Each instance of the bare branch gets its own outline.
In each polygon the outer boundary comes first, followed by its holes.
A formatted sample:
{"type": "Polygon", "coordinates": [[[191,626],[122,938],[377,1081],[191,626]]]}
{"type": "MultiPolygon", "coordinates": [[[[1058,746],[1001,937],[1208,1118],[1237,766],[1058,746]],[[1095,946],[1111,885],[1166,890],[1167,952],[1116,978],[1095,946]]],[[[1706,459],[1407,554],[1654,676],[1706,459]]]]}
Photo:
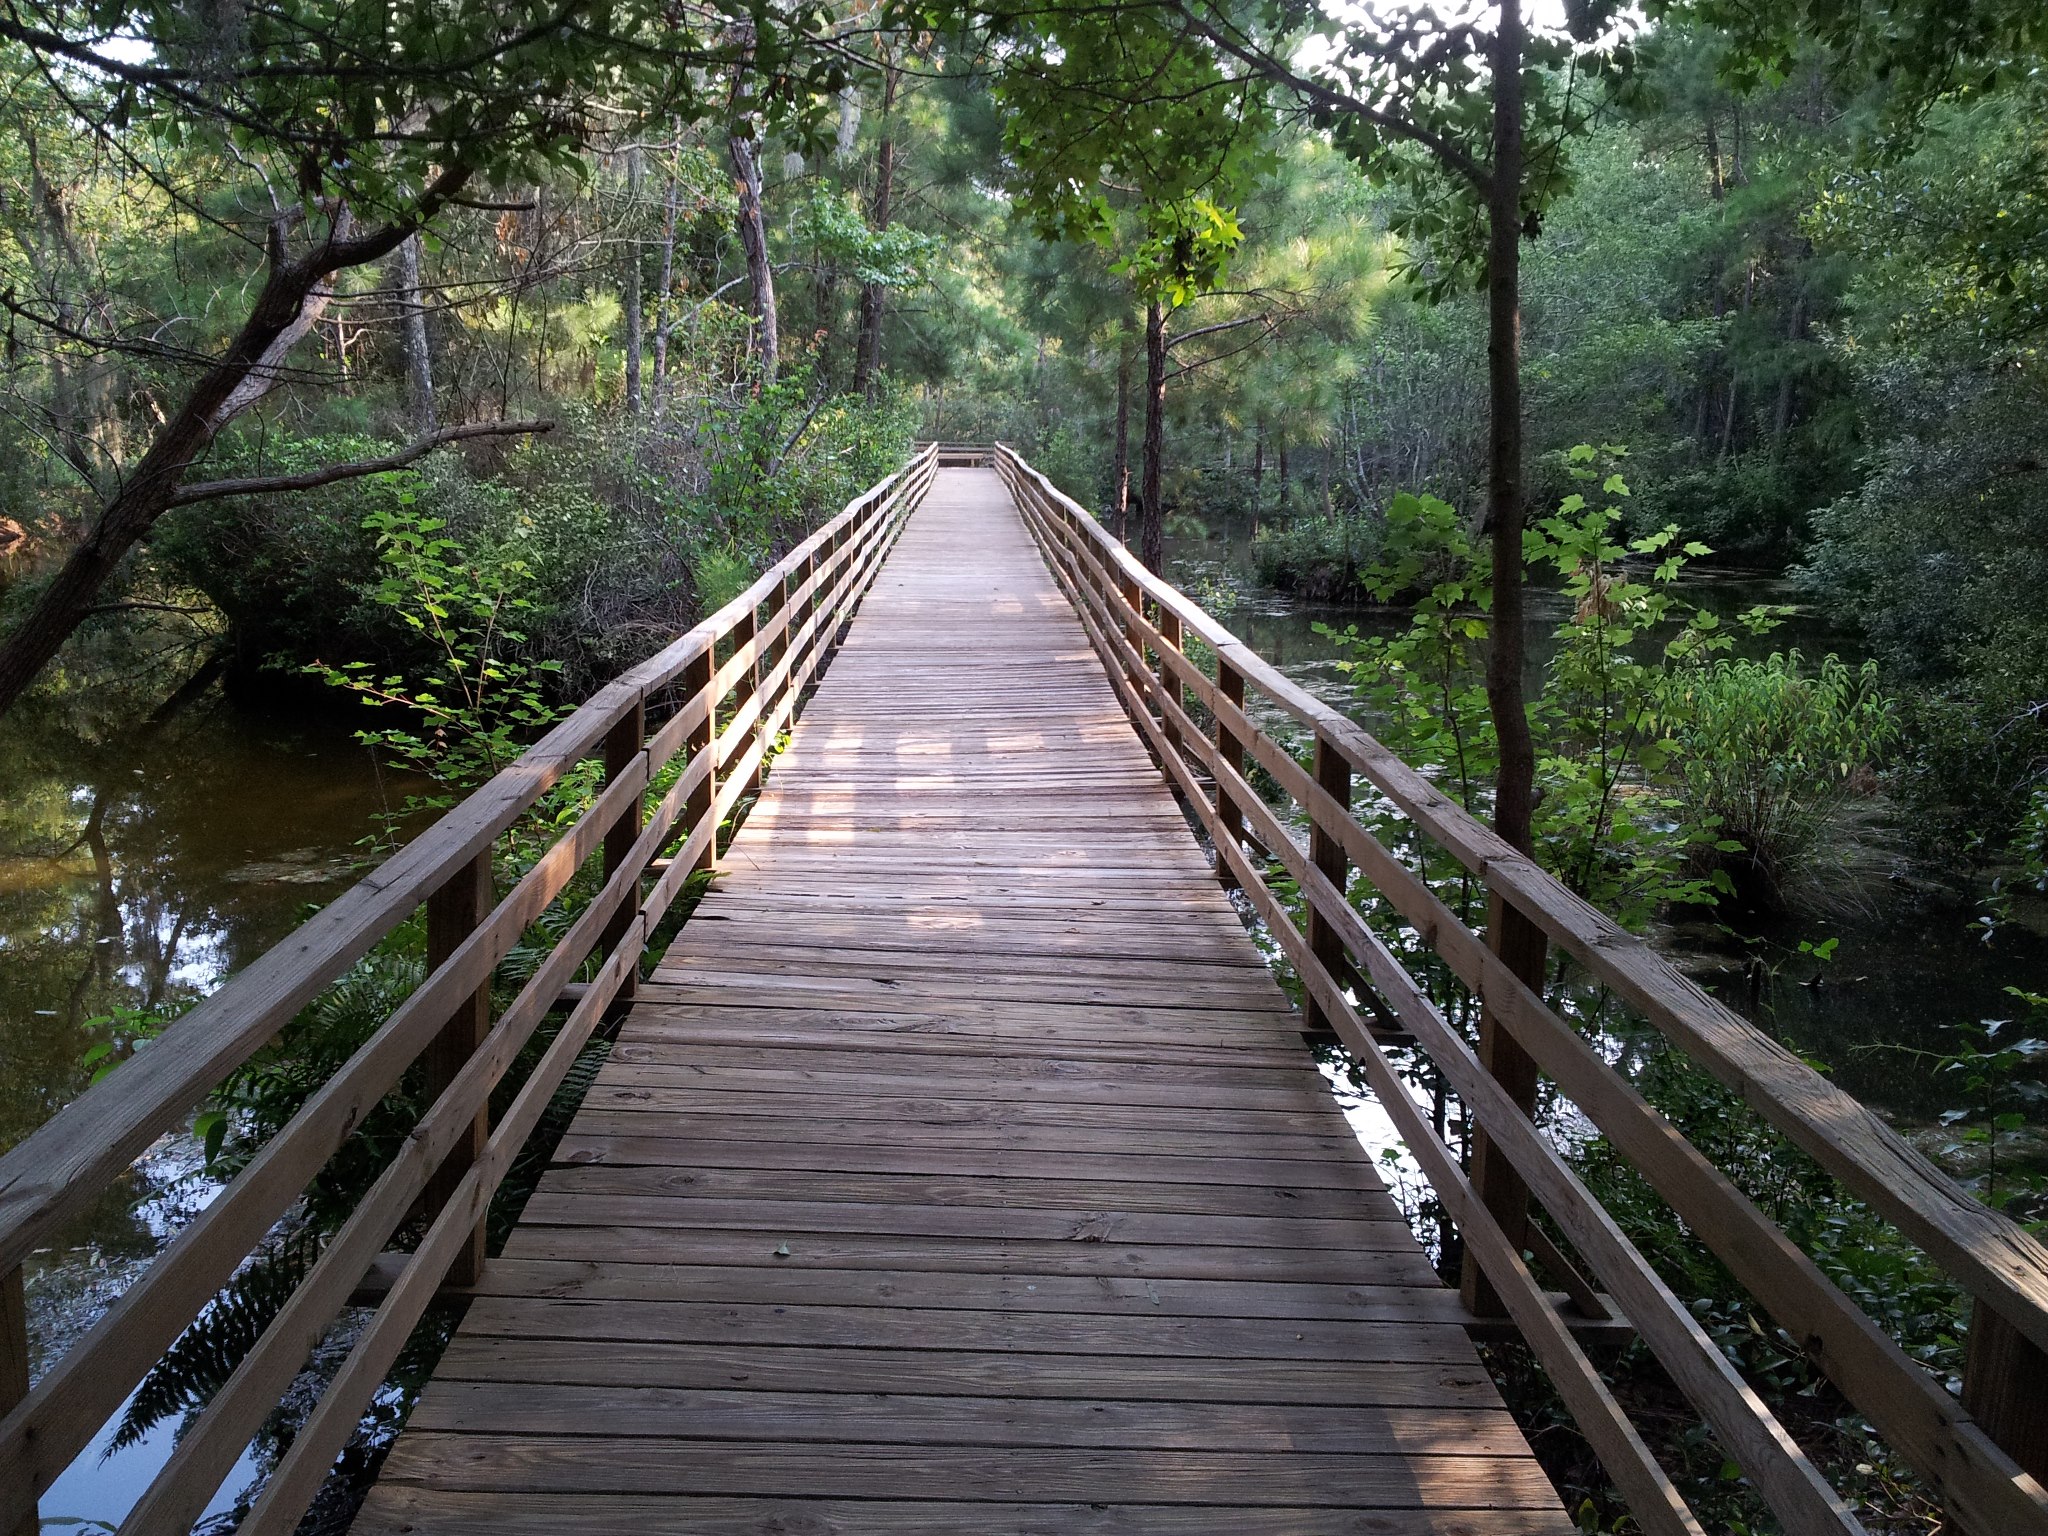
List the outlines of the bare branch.
{"type": "Polygon", "coordinates": [[[1182,343],[1208,335],[1231,330],[1245,325],[1268,323],[1271,317],[1265,312],[1201,326],[1172,336],[1166,343],[1168,350],[1182,343]]]}
{"type": "Polygon", "coordinates": [[[479,437],[548,433],[557,424],[550,420],[477,423],[447,428],[416,440],[394,454],[382,458],[349,462],[299,474],[205,482],[181,488],[170,499],[167,506],[174,507],[231,496],[298,491],[405,467],[448,443],[479,437]]]}

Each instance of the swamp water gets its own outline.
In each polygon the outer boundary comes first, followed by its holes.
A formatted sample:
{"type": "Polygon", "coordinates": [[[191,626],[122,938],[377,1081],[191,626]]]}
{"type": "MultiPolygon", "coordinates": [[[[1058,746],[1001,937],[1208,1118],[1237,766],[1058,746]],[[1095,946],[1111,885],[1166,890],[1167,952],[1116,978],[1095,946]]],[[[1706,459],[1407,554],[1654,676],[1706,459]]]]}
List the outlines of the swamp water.
{"type": "MultiPolygon", "coordinates": [[[[1666,955],[1721,999],[1801,1054],[1825,1063],[1831,1079],[1910,1129],[1927,1125],[1958,1102],[1951,1078],[1931,1071],[1927,1055],[1958,1048],[1957,1025],[2012,1018],[2020,1006],[2004,989],[2048,990],[2048,934],[2015,921],[1986,938],[1978,908],[1935,893],[1902,859],[1885,857],[1880,828],[1877,849],[1808,910],[1788,912],[1737,937],[1710,921],[1674,924],[1649,936],[1666,955]],[[1797,949],[1833,938],[1838,946],[1824,968],[1797,949]]],[[[1250,520],[1219,521],[1209,528],[1189,528],[1167,541],[1167,577],[1209,606],[1226,626],[1300,685],[1334,706],[1356,714],[1353,682],[1338,667],[1344,648],[1317,628],[1391,634],[1406,629],[1405,612],[1303,601],[1262,586],[1254,575],[1250,520]]],[[[1795,585],[1781,576],[1710,572],[1683,581],[1683,596],[1725,619],[1757,604],[1787,605],[1796,610],[1767,637],[1738,641],[1740,655],[1797,649],[1811,664],[1832,651],[1855,663],[1863,658],[1859,640],[1804,603],[1795,585]]],[[[1558,592],[1532,588],[1528,595],[1529,684],[1533,689],[1569,609],[1558,592]]]]}
{"type": "MultiPolygon", "coordinates": [[[[207,994],[355,879],[366,838],[425,781],[382,772],[345,726],[256,716],[209,698],[159,724],[108,723],[86,711],[25,708],[0,723],[0,1150],[15,1144],[88,1085],[90,1047],[133,1037],[137,1020],[207,994]]],[[[193,1139],[178,1133],[162,1138],[90,1212],[25,1268],[36,1370],[62,1353],[215,1191],[193,1139]]],[[[116,1430],[106,1429],[42,1499],[46,1530],[118,1521],[169,1454],[177,1422],[171,1417],[115,1451],[116,1430]]],[[[254,1469],[245,1464],[231,1476],[218,1506],[225,1509],[254,1469]]]]}

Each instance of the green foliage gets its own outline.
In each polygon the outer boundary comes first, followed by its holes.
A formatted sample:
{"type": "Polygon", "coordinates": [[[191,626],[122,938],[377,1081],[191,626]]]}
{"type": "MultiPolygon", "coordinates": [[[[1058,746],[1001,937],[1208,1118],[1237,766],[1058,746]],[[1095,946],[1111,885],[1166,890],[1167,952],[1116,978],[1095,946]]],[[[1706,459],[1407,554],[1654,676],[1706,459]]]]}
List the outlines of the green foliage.
{"type": "MultiPolygon", "coordinates": [[[[1571,616],[1558,626],[1540,689],[1528,707],[1538,756],[1536,834],[1539,858],[1571,888],[1635,928],[1668,905],[1710,905],[1734,886],[1719,864],[1745,848],[1722,823],[1722,807],[1701,793],[1688,796],[1690,766],[1702,752],[1727,756],[1714,770],[1738,778],[1762,747],[1733,728],[1695,741],[1684,733],[1688,694],[1734,641],[1717,616],[1683,599],[1677,585],[1686,563],[1708,552],[1670,527],[1627,541],[1620,535],[1627,484],[1589,446],[1568,454],[1564,473],[1616,500],[1598,506],[1576,491],[1525,532],[1524,559],[1559,578],[1571,616]]],[[[1431,764],[1467,810],[1484,815],[1498,755],[1482,682],[1491,600],[1490,555],[1447,501],[1403,493],[1388,508],[1386,553],[1362,580],[1379,601],[1410,597],[1414,612],[1406,631],[1391,637],[1344,632],[1347,671],[1377,732],[1407,760],[1431,764]]],[[[1736,627],[1762,634],[1781,617],[1774,609],[1752,609],[1736,627]]],[[[1786,792],[1816,826],[1823,820],[1811,786],[1786,792]]],[[[1831,699],[1841,670],[1837,661],[1807,692],[1831,699]]],[[[1861,742],[1876,748],[1868,720],[1857,714],[1861,742]]],[[[1789,851],[1787,864],[1813,848],[1810,840],[1789,851]]]]}
{"type": "Polygon", "coordinates": [[[2048,1025],[2048,997],[2011,985],[2004,990],[2025,1010],[2024,1018],[1992,1019],[1958,1025],[1959,1046],[1944,1053],[1899,1046],[1879,1047],[1919,1059],[1945,1080],[1957,1105],[1939,1116],[1945,1136],[1935,1149],[1942,1162],[1987,1204],[2027,1222],[2034,1231],[2048,1230],[2048,1175],[2042,1169],[2044,1149],[2037,1129],[2043,1107],[2048,1105],[2048,1038],[2019,1032],[2048,1025]]]}
{"type": "Polygon", "coordinates": [[[562,665],[554,660],[528,661],[518,654],[527,637],[517,625],[534,609],[532,570],[523,560],[502,551],[483,564],[470,560],[456,541],[442,535],[443,521],[418,515],[416,477],[400,471],[382,479],[391,501],[364,520],[376,537],[383,573],[373,597],[421,639],[432,660],[419,674],[381,673],[368,662],[314,663],[307,670],[373,708],[397,711],[412,717],[406,724],[359,732],[366,743],[453,786],[470,787],[497,773],[562,712],[545,697],[544,679],[562,665]]]}
{"type": "Polygon", "coordinates": [[[894,225],[882,231],[873,230],[847,196],[820,187],[798,211],[795,232],[799,240],[810,245],[819,261],[864,285],[870,284],[901,292],[916,289],[928,281],[931,268],[945,250],[944,238],[906,225],[894,225]]]}
{"type": "Polygon", "coordinates": [[[1253,177],[1271,163],[1268,109],[1256,78],[1225,72],[1216,54],[1195,42],[1169,13],[1140,6],[1035,10],[990,9],[991,22],[1005,40],[999,96],[1005,109],[1004,145],[1020,210],[1044,240],[1093,243],[1118,254],[1118,266],[1141,295],[1177,306],[1220,284],[1244,233],[1232,205],[1253,177]]]}
{"type": "Polygon", "coordinates": [[[692,573],[701,606],[709,613],[715,613],[740,595],[755,580],[754,566],[747,558],[731,547],[707,547],[700,554],[692,573]]]}
{"type": "Polygon", "coordinates": [[[1385,536],[1382,518],[1341,513],[1328,516],[1295,517],[1279,524],[1267,523],[1260,527],[1252,549],[1253,568],[1262,584],[1317,600],[1343,600],[1356,594],[1385,549],[1385,536]]]}
{"type": "MultiPolygon", "coordinates": [[[[208,1171],[217,1178],[233,1177],[383,1024],[426,977],[421,934],[403,929],[399,937],[372,953],[300,1013],[269,1046],[229,1076],[208,1100],[208,1121],[200,1128],[209,1152],[208,1171]]],[[[402,1145],[424,1108],[422,1070],[415,1064],[400,1086],[365,1113],[335,1156],[323,1168],[306,1192],[306,1219],[316,1230],[331,1231],[343,1220],[402,1145]]]]}
{"type": "Polygon", "coordinates": [[[1718,838],[1692,850],[1695,866],[1726,872],[1737,892],[1758,905],[1784,907],[1794,875],[1826,856],[1830,839],[1842,837],[1844,812],[1876,789],[1875,771],[1897,739],[1896,707],[1879,689],[1876,662],[1854,668],[1830,655],[1808,674],[1795,651],[1757,660],[1721,658],[1674,678],[1665,702],[1680,740],[1679,761],[1685,812],[1697,824],[1715,826],[1718,838]]]}

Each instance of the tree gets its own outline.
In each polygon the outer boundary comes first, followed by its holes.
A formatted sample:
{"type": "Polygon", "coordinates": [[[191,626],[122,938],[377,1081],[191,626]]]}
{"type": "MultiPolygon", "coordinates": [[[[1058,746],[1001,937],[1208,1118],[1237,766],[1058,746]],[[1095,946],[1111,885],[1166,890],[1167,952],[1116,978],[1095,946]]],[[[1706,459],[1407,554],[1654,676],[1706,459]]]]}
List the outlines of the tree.
{"type": "Polygon", "coordinates": [[[1524,515],[1520,286],[1521,243],[1539,231],[1547,204],[1568,185],[1563,146],[1588,120],[1579,78],[1610,70],[1618,55],[1590,45],[1614,8],[1601,3],[1577,9],[1572,35],[1529,32],[1520,0],[1495,0],[1490,31],[1481,9],[1346,12],[1342,19],[1303,7],[1280,7],[1258,28],[1206,0],[1176,0],[1176,15],[1220,55],[1276,87],[1370,175],[1399,184],[1410,199],[1395,228],[1434,256],[1429,286],[1440,295],[1476,278],[1487,296],[1488,419],[1486,524],[1502,579],[1496,583],[1486,691],[1501,742],[1492,818],[1510,844],[1529,850],[1535,758],[1522,697],[1525,664],[1519,571],[1524,515]],[[1301,65],[1303,44],[1313,38],[1324,44],[1324,63],[1301,65]]]}
{"type": "Polygon", "coordinates": [[[261,286],[243,319],[211,345],[173,348],[68,305],[59,279],[4,300],[13,322],[50,344],[147,354],[176,374],[179,390],[137,460],[112,466],[101,507],[85,536],[0,646],[0,711],[12,704],[85,617],[126,555],[171,506],[194,498],[182,485],[188,470],[229,423],[300,374],[286,360],[331,307],[340,275],[396,256],[450,210],[579,166],[581,152],[600,138],[591,81],[605,80],[611,103],[631,116],[661,110],[701,116],[717,81],[743,61],[774,110],[788,114],[837,83],[841,66],[785,37],[741,52],[693,33],[652,0],[605,4],[522,0],[387,12],[341,0],[297,0],[244,17],[235,36],[219,36],[214,13],[160,0],[121,14],[118,38],[87,13],[45,0],[0,15],[0,42],[21,51],[55,103],[114,157],[139,168],[178,206],[261,262],[261,286]],[[267,208],[256,216],[207,196],[224,179],[257,192],[267,208]]]}
{"type": "MultiPolygon", "coordinates": [[[[1162,14],[1141,8],[1016,13],[989,19],[1004,37],[997,91],[1008,114],[1003,141],[1014,171],[1009,181],[1022,209],[1045,238],[1089,241],[1117,253],[1116,270],[1128,277],[1145,306],[1140,471],[1141,555],[1157,571],[1163,558],[1163,437],[1170,354],[1169,313],[1221,283],[1244,232],[1230,206],[1271,157],[1271,120],[1258,83],[1226,76],[1213,54],[1164,24],[1162,14]]],[[[1227,323],[1230,328],[1256,322],[1245,316],[1227,323]]]]}

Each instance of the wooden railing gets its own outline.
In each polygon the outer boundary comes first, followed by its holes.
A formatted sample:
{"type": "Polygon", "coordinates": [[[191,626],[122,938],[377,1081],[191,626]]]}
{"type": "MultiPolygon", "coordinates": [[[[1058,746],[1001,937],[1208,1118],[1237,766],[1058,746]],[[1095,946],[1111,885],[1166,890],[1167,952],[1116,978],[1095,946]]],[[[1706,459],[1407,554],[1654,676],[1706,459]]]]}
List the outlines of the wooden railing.
{"type": "Polygon", "coordinates": [[[384,1294],[239,1527],[245,1536],[293,1530],[429,1302],[445,1283],[472,1281],[483,1258],[483,1221],[494,1191],[606,1010],[631,995],[647,940],[693,873],[713,865],[718,827],[759,784],[765,759],[934,472],[937,454],[926,448],[902,471],[862,495],[730,604],[590,698],[521,757],[0,1160],[0,1392],[0,1532],[34,1532],[37,1500],[277,1224],[364,1117],[421,1060],[432,1105],[227,1381],[182,1432],[174,1452],[119,1529],[152,1535],[190,1527],[366,1276],[376,1275],[384,1294]],[[20,1266],[295,1015],[424,905],[430,962],[425,980],[166,1248],[77,1344],[30,1388],[20,1266]],[[501,836],[581,763],[601,752],[605,783],[593,802],[501,897],[493,888],[493,851],[501,836]],[[513,948],[591,860],[601,861],[602,886],[511,1002],[493,1018],[492,976],[513,948]],[[549,1013],[568,1013],[495,1125],[486,1120],[492,1090],[549,1013]],[[427,1226],[412,1253],[386,1254],[387,1244],[424,1201],[427,1226]],[[650,788],[680,756],[680,771],[649,811],[650,788]]]}
{"type": "Polygon", "coordinates": [[[1583,1113],[1945,1503],[1960,1527],[1983,1536],[2048,1532],[2048,1249],[1928,1164],[1877,1116],[1704,992],[1453,803],[1355,723],[1290,682],[1187,597],[1146,570],[1084,510],[1006,448],[995,461],[1138,727],[1215,842],[1219,876],[1241,887],[1302,981],[1312,1022],[1336,1030],[1463,1238],[1468,1306],[1505,1310],[1648,1533],[1698,1532],[1701,1528],[1581,1347],[1569,1316],[1540,1286],[1531,1266],[1550,1271],[1584,1316],[1618,1309],[1794,1536],[1862,1529],[1847,1505],[1532,1120],[1539,1073],[1583,1113]],[[1974,1299],[1962,1400],[1915,1362],[1624,1078],[1540,994],[1546,945],[1555,945],[1933,1259],[1974,1299]],[[1349,812],[1353,779],[1363,780],[1487,888],[1487,936],[1472,931],[1349,812]],[[1450,1023],[1347,898],[1354,869],[1483,1005],[1478,1049],[1450,1023]],[[1410,1094],[1360,1008],[1387,1015],[1425,1051],[1480,1132],[1469,1172],[1410,1094]],[[1310,830],[1306,850],[1248,780],[1248,760],[1272,778],[1310,830]],[[1310,766],[1256,721],[1275,710],[1313,737],[1310,766]],[[1264,878],[1274,859],[1298,888],[1307,921],[1298,925],[1264,878]],[[1586,1278],[1529,1217],[1532,1195],[1591,1272],[1586,1278]],[[1183,649],[1194,638],[1208,654],[1200,664],[1183,649]]]}
{"type": "Polygon", "coordinates": [[[920,448],[930,448],[936,451],[938,466],[943,467],[987,467],[991,461],[992,449],[988,444],[968,444],[936,442],[927,444],[919,444],[920,448]]]}

